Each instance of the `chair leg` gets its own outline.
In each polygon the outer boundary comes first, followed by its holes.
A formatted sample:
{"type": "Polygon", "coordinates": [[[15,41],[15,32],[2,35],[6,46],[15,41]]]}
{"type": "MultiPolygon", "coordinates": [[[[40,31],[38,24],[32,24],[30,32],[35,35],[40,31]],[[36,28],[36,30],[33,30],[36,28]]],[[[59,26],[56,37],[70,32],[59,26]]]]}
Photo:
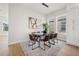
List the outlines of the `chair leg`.
{"type": "Polygon", "coordinates": [[[55,45],[55,41],[56,40],[53,41],[54,43],[53,45],[55,45]]]}
{"type": "Polygon", "coordinates": [[[49,42],[49,47],[51,47],[51,44],[49,39],[48,44],[49,42]]]}
{"type": "Polygon", "coordinates": [[[32,42],[32,49],[33,51],[33,46],[34,44],[32,42]]]}
{"type": "Polygon", "coordinates": [[[44,51],[45,49],[45,41],[44,43],[44,51]]]}
{"type": "Polygon", "coordinates": [[[56,39],[56,43],[58,43],[58,39],[56,37],[55,41],[56,39]]]}
{"type": "Polygon", "coordinates": [[[30,40],[28,45],[28,46],[32,46],[30,43],[31,42],[30,40]]]}
{"type": "Polygon", "coordinates": [[[36,42],[35,41],[32,45],[32,50],[37,49],[35,48],[39,48],[44,49],[40,47],[40,42],[38,42],[38,46],[34,48],[35,47],[33,47],[36,42]]]}
{"type": "Polygon", "coordinates": [[[44,45],[50,48],[50,43],[48,41],[48,44],[43,43],[45,44],[44,45]]]}
{"type": "Polygon", "coordinates": [[[58,43],[58,39],[56,38],[57,39],[57,43],[58,43]]]}
{"type": "Polygon", "coordinates": [[[31,44],[32,48],[33,51],[35,49],[33,47],[36,42],[32,42],[32,46],[31,44]]]}
{"type": "Polygon", "coordinates": [[[52,40],[53,43],[51,43],[49,44],[55,45],[55,40],[52,40]]]}
{"type": "Polygon", "coordinates": [[[37,42],[30,41],[28,42],[33,44],[28,44],[28,46],[31,46],[37,42]]]}
{"type": "Polygon", "coordinates": [[[51,47],[50,42],[48,40],[49,46],[47,44],[46,45],[44,41],[44,49],[45,51],[45,46],[50,47],[51,47]]]}

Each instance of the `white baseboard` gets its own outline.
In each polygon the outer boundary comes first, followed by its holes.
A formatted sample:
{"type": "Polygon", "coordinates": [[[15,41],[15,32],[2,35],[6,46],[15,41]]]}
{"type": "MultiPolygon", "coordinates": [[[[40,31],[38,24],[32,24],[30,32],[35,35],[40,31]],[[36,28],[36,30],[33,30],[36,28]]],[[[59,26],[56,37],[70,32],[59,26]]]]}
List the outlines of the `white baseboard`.
{"type": "Polygon", "coordinates": [[[76,44],[72,42],[67,42],[67,44],[72,45],[78,47],[79,47],[79,45],[76,44]]]}
{"type": "Polygon", "coordinates": [[[7,44],[10,45],[23,42],[28,41],[26,40],[20,40],[22,41],[17,41],[9,43],[7,44]]]}

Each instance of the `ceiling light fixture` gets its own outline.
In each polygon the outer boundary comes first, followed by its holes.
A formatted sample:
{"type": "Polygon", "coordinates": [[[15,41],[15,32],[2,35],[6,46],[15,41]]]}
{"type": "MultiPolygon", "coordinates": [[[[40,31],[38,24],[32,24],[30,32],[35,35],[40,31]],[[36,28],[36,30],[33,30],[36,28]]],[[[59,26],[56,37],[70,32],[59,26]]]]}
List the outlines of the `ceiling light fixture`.
{"type": "Polygon", "coordinates": [[[42,4],[42,5],[48,8],[49,6],[47,4],[43,3],[42,4]]]}

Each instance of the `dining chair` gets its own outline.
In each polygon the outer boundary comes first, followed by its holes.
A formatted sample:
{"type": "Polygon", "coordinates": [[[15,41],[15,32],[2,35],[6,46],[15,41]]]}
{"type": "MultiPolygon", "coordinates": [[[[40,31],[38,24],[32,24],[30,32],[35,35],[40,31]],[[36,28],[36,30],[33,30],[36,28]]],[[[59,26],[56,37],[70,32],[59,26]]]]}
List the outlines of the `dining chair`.
{"type": "Polygon", "coordinates": [[[52,38],[54,38],[54,34],[49,34],[50,44],[55,45],[55,40],[52,38]]]}
{"type": "Polygon", "coordinates": [[[30,42],[31,40],[32,45],[29,46],[32,46],[32,50],[36,48],[33,48],[34,44],[36,44],[38,38],[33,35],[34,34],[29,34],[30,42]]]}
{"type": "Polygon", "coordinates": [[[51,47],[50,44],[50,42],[49,35],[45,35],[44,38],[43,38],[40,40],[44,42],[44,49],[45,51],[45,46],[50,47],[51,47]],[[48,42],[48,45],[45,43],[48,42]]]}
{"type": "Polygon", "coordinates": [[[56,32],[53,36],[53,38],[55,41],[56,39],[58,44],[57,34],[58,35],[56,32]]]}

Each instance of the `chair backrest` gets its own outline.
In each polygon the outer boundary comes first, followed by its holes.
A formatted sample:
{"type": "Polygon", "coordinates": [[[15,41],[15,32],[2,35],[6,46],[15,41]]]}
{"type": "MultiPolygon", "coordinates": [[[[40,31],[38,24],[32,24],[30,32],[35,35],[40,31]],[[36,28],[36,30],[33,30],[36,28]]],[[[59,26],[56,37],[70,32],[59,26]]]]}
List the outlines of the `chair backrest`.
{"type": "Polygon", "coordinates": [[[52,39],[54,35],[53,34],[49,34],[49,39],[52,39]]]}
{"type": "Polygon", "coordinates": [[[33,34],[29,34],[29,37],[31,41],[36,41],[36,40],[33,34]]]}
{"type": "Polygon", "coordinates": [[[45,37],[43,41],[48,41],[49,39],[49,35],[45,35],[45,37]]]}
{"type": "Polygon", "coordinates": [[[30,40],[33,40],[33,37],[30,33],[29,36],[30,40]]]}
{"type": "Polygon", "coordinates": [[[57,37],[57,33],[56,32],[53,36],[53,38],[56,38],[57,37]]]}

